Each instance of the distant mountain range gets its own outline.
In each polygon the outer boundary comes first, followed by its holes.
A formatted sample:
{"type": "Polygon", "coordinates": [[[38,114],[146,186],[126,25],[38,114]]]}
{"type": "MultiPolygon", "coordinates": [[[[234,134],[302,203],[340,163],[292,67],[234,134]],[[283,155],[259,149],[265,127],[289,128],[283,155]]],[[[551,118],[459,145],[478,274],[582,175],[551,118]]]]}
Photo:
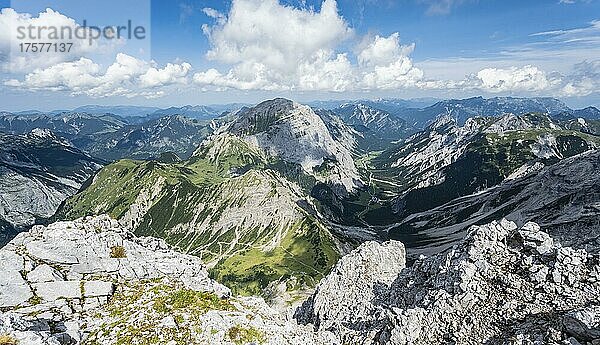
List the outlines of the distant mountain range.
{"type": "Polygon", "coordinates": [[[371,100],[367,99],[359,100],[339,100],[317,101],[307,102],[306,104],[314,108],[332,109],[337,108],[345,104],[362,104],[385,111],[390,113],[394,113],[401,109],[412,108],[423,108],[434,104],[440,101],[439,99],[431,98],[400,99],[389,98],[391,99],[380,98],[371,100]]]}
{"type": "Polygon", "coordinates": [[[404,120],[407,127],[421,129],[432,122],[438,117],[448,115],[456,119],[461,124],[471,117],[480,116],[500,116],[507,113],[518,115],[528,113],[544,113],[556,118],[569,118],[600,119],[600,110],[594,107],[589,107],[582,109],[572,109],[560,100],[553,98],[533,98],[499,97],[492,98],[474,97],[465,99],[437,100],[433,99],[421,100],[405,100],[383,99],[373,100],[314,102],[310,104],[314,106],[332,110],[353,105],[360,105],[386,112],[393,117],[404,120]]]}
{"type": "Polygon", "coordinates": [[[598,108],[571,109],[555,98],[475,98],[426,102],[413,109],[417,101],[387,100],[315,103],[311,106],[280,98],[231,109],[194,106],[117,114],[79,112],[0,114],[0,242],[12,241],[0,250],[0,273],[8,277],[0,285],[0,332],[14,324],[34,334],[66,339],[63,330],[47,320],[67,320],[74,330],[91,329],[90,339],[108,342],[133,333],[159,332],[156,342],[172,338],[173,330],[197,331],[196,340],[230,339],[232,343],[285,343],[289,338],[312,343],[463,343],[478,342],[503,343],[518,331],[532,343],[542,339],[586,343],[598,328],[588,321],[598,319],[600,208],[600,121],[598,108]],[[13,313],[30,318],[45,328],[15,324],[13,313]]]}
{"type": "Polygon", "coordinates": [[[114,106],[92,105],[87,105],[73,109],[72,112],[87,113],[97,115],[106,114],[110,114],[117,115],[124,117],[143,117],[153,113],[161,109],[157,107],[131,106],[114,106]]]}
{"type": "Polygon", "coordinates": [[[355,102],[343,104],[331,110],[336,114],[347,124],[353,126],[353,128],[362,134],[362,138],[359,141],[363,150],[368,151],[386,148],[391,142],[404,138],[409,134],[415,133],[415,129],[409,126],[404,119],[392,115],[386,111],[374,108],[364,103],[355,102]]]}
{"type": "MultiPolygon", "coordinates": [[[[558,99],[545,97],[535,98],[500,97],[491,98],[474,97],[465,99],[440,100],[433,98],[399,99],[390,98],[355,100],[343,100],[313,101],[306,104],[316,109],[334,110],[345,105],[358,104],[389,113],[393,116],[405,120],[409,126],[420,128],[434,120],[437,116],[450,114],[458,119],[461,124],[469,117],[476,116],[497,116],[506,113],[521,114],[531,112],[547,113],[554,116],[581,117],[591,119],[600,119],[600,110],[594,107],[589,107],[582,109],[572,109],[558,99]]],[[[160,108],[156,107],[87,105],[70,110],[57,110],[46,112],[35,110],[12,112],[16,115],[58,115],[62,113],[85,113],[93,115],[109,115],[125,118],[131,118],[128,122],[137,122],[169,115],[180,115],[201,120],[212,119],[241,108],[251,106],[247,103],[230,103],[228,104],[198,105],[188,105],[177,107],[160,108]]]]}
{"type": "Polygon", "coordinates": [[[15,115],[8,113],[0,113],[0,132],[16,134],[25,134],[37,128],[50,130],[57,136],[67,139],[76,147],[94,156],[108,160],[113,160],[123,158],[132,158],[145,159],[156,157],[165,152],[172,152],[184,159],[188,157],[205,137],[212,132],[210,121],[202,121],[185,117],[181,115],[168,115],[161,117],[149,119],[140,123],[131,120],[131,118],[108,114],[96,115],[85,113],[73,113],[69,112],[55,115],[15,115]]]}
{"type": "MultiPolygon", "coordinates": [[[[448,115],[457,119],[460,124],[464,123],[468,118],[476,116],[499,116],[506,113],[519,114],[539,112],[548,114],[552,116],[556,115],[565,114],[571,115],[575,112],[562,102],[553,98],[527,98],[499,97],[486,99],[482,97],[474,97],[474,98],[455,100],[444,100],[427,107],[418,109],[413,109],[409,108],[397,111],[396,115],[404,119],[410,124],[417,126],[422,126],[432,122],[439,116],[448,115]]],[[[582,116],[588,114],[588,112],[581,112],[582,116]]]]}
{"type": "Polygon", "coordinates": [[[217,117],[224,112],[235,110],[248,105],[247,103],[229,103],[231,104],[199,105],[187,105],[179,107],[170,107],[166,108],[139,106],[133,106],[123,105],[119,106],[101,105],[87,105],[78,107],[71,110],[56,110],[44,112],[37,110],[29,110],[14,112],[10,112],[16,115],[57,115],[63,113],[84,113],[94,115],[112,115],[127,118],[154,118],[169,115],[182,115],[197,119],[208,119],[217,117]]]}

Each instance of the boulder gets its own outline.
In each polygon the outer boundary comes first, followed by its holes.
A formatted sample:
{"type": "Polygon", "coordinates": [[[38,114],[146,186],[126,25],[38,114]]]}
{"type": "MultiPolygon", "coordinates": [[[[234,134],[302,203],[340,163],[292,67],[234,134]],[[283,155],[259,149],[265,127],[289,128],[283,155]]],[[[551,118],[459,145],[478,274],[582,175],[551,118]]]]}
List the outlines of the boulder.
{"type": "Polygon", "coordinates": [[[29,287],[21,274],[25,267],[25,262],[24,258],[13,251],[7,250],[0,250],[0,278],[0,308],[17,306],[22,304],[29,300],[33,295],[29,287]]]}
{"type": "Polygon", "coordinates": [[[396,241],[389,241],[384,243],[370,242],[364,243],[347,255],[341,258],[330,274],[321,281],[314,294],[296,313],[296,317],[304,323],[313,323],[321,329],[336,332],[349,332],[366,333],[379,328],[382,319],[380,314],[381,310],[379,298],[388,294],[388,289],[399,273],[405,266],[405,249],[403,243],[396,241]]]}
{"type": "Polygon", "coordinates": [[[56,270],[47,264],[43,264],[38,266],[33,270],[27,274],[27,280],[32,283],[38,283],[49,282],[60,281],[64,280],[61,274],[56,270]]]}
{"type": "Polygon", "coordinates": [[[54,282],[36,283],[32,284],[37,296],[41,298],[46,301],[54,301],[60,298],[71,299],[82,299],[82,281],[58,281],[54,282]]]}

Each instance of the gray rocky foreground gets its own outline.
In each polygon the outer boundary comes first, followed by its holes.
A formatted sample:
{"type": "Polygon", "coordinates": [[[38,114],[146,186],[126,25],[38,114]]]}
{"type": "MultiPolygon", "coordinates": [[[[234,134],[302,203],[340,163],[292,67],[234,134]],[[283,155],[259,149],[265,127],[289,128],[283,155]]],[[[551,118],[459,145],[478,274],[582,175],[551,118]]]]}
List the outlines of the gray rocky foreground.
{"type": "MultiPolygon", "coordinates": [[[[306,334],[312,334],[311,329],[286,320],[286,315],[272,309],[260,298],[231,298],[229,289],[209,278],[205,267],[199,258],[174,251],[162,240],[151,238],[137,238],[108,216],[97,216],[43,226],[36,226],[28,232],[21,233],[0,251],[0,335],[8,335],[22,344],[78,344],[82,342],[96,344],[114,344],[119,340],[126,343],[138,343],[143,339],[159,344],[188,344],[236,343],[244,340],[288,344],[302,344],[306,334]],[[114,258],[113,248],[123,248],[121,254],[114,258]],[[166,304],[160,309],[154,306],[159,302],[166,304]],[[178,337],[183,334],[191,339],[178,337]]],[[[320,341],[315,333],[306,340],[316,344],[330,341],[320,341]]]]}
{"type": "Polygon", "coordinates": [[[521,228],[505,220],[472,227],[464,241],[447,251],[431,257],[422,257],[406,268],[404,244],[396,241],[364,243],[340,260],[329,275],[322,280],[311,297],[297,309],[277,310],[258,297],[233,297],[227,288],[210,279],[205,267],[198,258],[176,252],[161,240],[135,237],[107,215],[36,227],[18,236],[0,252],[0,335],[7,335],[25,344],[146,344],[411,344],[600,344],[600,262],[597,255],[562,246],[534,223],[527,223],[521,228]],[[124,249],[115,255],[116,246],[124,249]]]}
{"type": "Polygon", "coordinates": [[[472,227],[466,239],[446,252],[428,258],[422,257],[404,270],[403,247],[391,241],[382,245],[364,244],[343,258],[298,311],[295,317],[307,324],[312,324],[317,332],[330,331],[343,343],[358,344],[600,344],[600,268],[598,256],[560,245],[534,223],[528,223],[519,229],[514,223],[503,220],[485,225],[472,227]],[[395,270],[389,267],[395,263],[395,270]]]}

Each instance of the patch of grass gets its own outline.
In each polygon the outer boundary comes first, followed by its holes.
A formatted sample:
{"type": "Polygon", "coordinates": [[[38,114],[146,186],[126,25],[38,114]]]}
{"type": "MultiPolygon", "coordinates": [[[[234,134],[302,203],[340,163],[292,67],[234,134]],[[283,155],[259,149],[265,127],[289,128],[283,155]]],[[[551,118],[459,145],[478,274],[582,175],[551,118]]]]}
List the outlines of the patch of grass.
{"type": "Polygon", "coordinates": [[[107,344],[108,338],[117,339],[115,344],[123,345],[130,344],[144,345],[173,343],[179,345],[185,345],[202,344],[197,340],[199,332],[205,332],[200,325],[202,321],[201,316],[210,310],[234,311],[235,307],[227,300],[220,299],[214,293],[194,291],[167,280],[144,280],[137,282],[124,284],[119,292],[113,296],[107,306],[108,316],[104,318],[104,322],[91,332],[86,343],[91,344],[107,344]],[[172,316],[179,327],[161,327],[161,320],[168,316],[172,316]]]}
{"type": "Polygon", "coordinates": [[[111,317],[122,317],[129,310],[127,309],[136,304],[145,293],[146,287],[144,284],[153,284],[153,282],[148,280],[143,280],[133,284],[125,284],[122,290],[115,293],[111,299],[111,302],[108,304],[107,309],[111,317]]]}
{"type": "Polygon", "coordinates": [[[230,328],[227,332],[228,338],[236,344],[241,345],[253,342],[261,344],[265,341],[264,334],[260,331],[252,327],[245,328],[239,326],[235,326],[230,328]]]}
{"type": "Polygon", "coordinates": [[[27,301],[32,305],[37,305],[41,303],[42,299],[38,296],[33,296],[27,301]]]}
{"type": "Polygon", "coordinates": [[[162,313],[171,313],[177,310],[182,310],[193,311],[198,314],[202,314],[210,310],[233,310],[233,307],[228,300],[221,299],[213,293],[205,292],[200,292],[188,289],[180,289],[175,291],[171,292],[164,296],[158,297],[154,302],[153,307],[155,311],[162,313]]]}
{"type": "Polygon", "coordinates": [[[0,334],[0,345],[17,345],[18,343],[17,339],[7,334],[0,334]]]}
{"type": "Polygon", "coordinates": [[[223,137],[218,144],[219,149],[219,153],[212,152],[213,147],[205,147],[197,152],[196,155],[186,162],[184,166],[188,172],[187,176],[195,185],[211,185],[219,183],[232,175],[241,175],[245,171],[251,167],[262,167],[264,164],[261,154],[244,141],[234,137],[223,137]]]}
{"type": "Polygon", "coordinates": [[[292,226],[281,242],[279,246],[270,251],[264,251],[259,248],[253,248],[227,258],[218,263],[210,272],[213,278],[229,287],[233,293],[243,295],[260,295],[269,283],[280,280],[284,281],[292,277],[296,278],[298,282],[296,287],[304,285],[312,287],[326,274],[339,258],[336,246],[332,238],[313,221],[309,217],[292,226]]]}
{"type": "Polygon", "coordinates": [[[127,257],[125,248],[121,246],[112,246],[111,249],[110,257],[113,258],[125,258],[127,257]]]}

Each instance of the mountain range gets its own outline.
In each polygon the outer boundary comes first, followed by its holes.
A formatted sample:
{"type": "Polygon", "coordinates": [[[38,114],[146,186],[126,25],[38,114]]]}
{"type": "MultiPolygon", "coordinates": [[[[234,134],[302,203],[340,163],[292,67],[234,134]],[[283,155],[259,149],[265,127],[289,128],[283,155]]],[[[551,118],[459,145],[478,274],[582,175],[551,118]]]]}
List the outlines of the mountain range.
{"type": "MultiPolygon", "coordinates": [[[[588,127],[593,127],[596,121],[590,120],[586,121],[586,126],[574,126],[572,122],[555,120],[544,114],[526,114],[517,116],[510,114],[500,117],[481,117],[469,118],[463,126],[459,125],[454,117],[442,116],[423,131],[416,134],[396,147],[385,151],[370,161],[373,184],[379,200],[394,199],[389,203],[378,202],[391,209],[384,212],[403,216],[435,207],[457,198],[475,193],[498,184],[520,169],[530,166],[543,166],[553,164],[559,160],[597,148],[600,143],[596,135],[591,133],[588,127]]],[[[376,206],[374,217],[381,221],[385,220],[376,206]]]]}
{"type": "Polygon", "coordinates": [[[160,156],[161,153],[172,152],[183,158],[188,157],[202,140],[212,132],[211,122],[193,119],[180,115],[168,115],[140,122],[136,119],[108,114],[96,115],[85,113],[73,113],[69,112],[55,115],[17,115],[6,113],[0,114],[0,131],[13,134],[25,134],[35,129],[50,130],[56,135],[69,141],[76,147],[96,157],[108,160],[113,160],[123,158],[133,158],[146,159],[160,156]]]}
{"type": "Polygon", "coordinates": [[[12,278],[0,288],[0,310],[18,314],[0,314],[0,320],[16,320],[9,328],[0,323],[0,334],[21,327],[23,334],[48,340],[68,336],[72,343],[91,338],[98,343],[141,342],[148,337],[182,343],[198,340],[239,344],[297,342],[321,344],[446,343],[504,343],[517,331],[525,342],[543,339],[557,343],[573,339],[584,343],[600,332],[596,318],[598,300],[600,209],[598,184],[600,121],[596,107],[573,110],[557,99],[545,98],[477,97],[461,100],[391,100],[315,102],[311,106],[280,98],[220,111],[201,106],[149,110],[148,114],[94,114],[95,110],[49,114],[0,114],[0,176],[0,231],[8,245],[0,250],[0,270],[12,278]],[[27,312],[36,308],[66,322],[61,327],[41,331],[28,325],[27,312]],[[48,284],[64,290],[77,286],[69,296],[57,295],[48,284]],[[63,298],[70,309],[53,307],[63,298]],[[226,323],[207,329],[217,318],[226,323]],[[174,262],[172,271],[159,261],[174,262]],[[246,321],[233,317],[244,312],[246,321]],[[59,243],[60,235],[72,242],[59,243]]]}

